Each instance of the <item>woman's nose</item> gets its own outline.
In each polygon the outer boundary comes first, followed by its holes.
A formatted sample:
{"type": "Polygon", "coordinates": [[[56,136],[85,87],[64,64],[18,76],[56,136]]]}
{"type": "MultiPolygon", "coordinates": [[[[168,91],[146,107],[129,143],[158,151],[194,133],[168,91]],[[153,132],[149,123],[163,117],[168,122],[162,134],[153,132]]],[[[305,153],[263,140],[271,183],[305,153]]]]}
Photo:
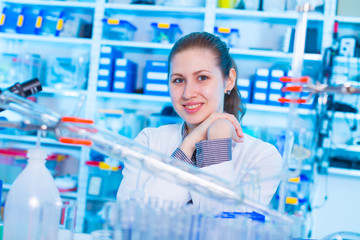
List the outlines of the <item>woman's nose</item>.
{"type": "Polygon", "coordinates": [[[188,99],[189,99],[197,95],[197,88],[196,84],[191,82],[187,82],[185,86],[183,94],[183,98],[188,99]]]}

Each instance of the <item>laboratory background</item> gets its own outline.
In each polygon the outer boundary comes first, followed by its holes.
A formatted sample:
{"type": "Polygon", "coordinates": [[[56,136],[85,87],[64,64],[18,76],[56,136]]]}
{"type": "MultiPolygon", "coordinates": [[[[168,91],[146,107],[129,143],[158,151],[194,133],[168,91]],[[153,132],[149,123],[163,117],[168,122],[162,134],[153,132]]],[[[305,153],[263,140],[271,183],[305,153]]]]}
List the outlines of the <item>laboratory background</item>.
{"type": "MultiPolygon", "coordinates": [[[[0,0],[0,191],[1,195],[0,240],[5,232],[4,217],[7,208],[26,218],[11,227],[13,232],[29,232],[26,239],[51,239],[44,236],[52,231],[59,234],[52,239],[319,239],[360,239],[360,100],[360,0],[84,0],[0,0]],[[168,56],[175,41],[190,32],[212,32],[227,43],[230,52],[238,67],[238,87],[247,110],[241,122],[244,133],[273,144],[282,155],[286,163],[280,179],[281,183],[269,206],[259,207],[259,212],[216,215],[194,214],[187,209],[161,204],[155,200],[147,204],[136,201],[116,203],[116,196],[125,162],[135,161],[137,166],[158,175],[157,155],[135,147],[131,141],[143,128],[181,122],[171,105],[167,84],[168,56]],[[61,210],[50,212],[57,217],[53,223],[50,216],[44,214],[50,206],[43,202],[31,202],[41,210],[20,211],[17,205],[27,201],[32,179],[41,178],[39,199],[51,200],[51,196],[61,196],[61,210]],[[141,165],[136,153],[143,153],[149,158],[141,165]],[[38,158],[47,159],[37,167],[29,160],[38,158]],[[89,132],[88,139],[79,139],[83,129],[89,132]],[[109,149],[101,138],[116,144],[109,149]],[[69,129],[77,129],[76,134],[68,133],[69,129]],[[124,146],[123,154],[114,154],[124,146]],[[99,139],[89,140],[95,134],[99,139]],[[56,184],[55,191],[49,183],[56,184]],[[12,190],[11,200],[7,198],[12,190]]],[[[222,198],[210,175],[206,177],[215,185],[205,194],[222,198]]],[[[258,179],[254,172],[252,187],[256,188],[258,179]]],[[[188,170],[195,176],[201,176],[199,172],[188,170]]],[[[200,180],[193,189],[201,189],[200,180]]],[[[236,195],[230,197],[242,202],[236,195]]]]}

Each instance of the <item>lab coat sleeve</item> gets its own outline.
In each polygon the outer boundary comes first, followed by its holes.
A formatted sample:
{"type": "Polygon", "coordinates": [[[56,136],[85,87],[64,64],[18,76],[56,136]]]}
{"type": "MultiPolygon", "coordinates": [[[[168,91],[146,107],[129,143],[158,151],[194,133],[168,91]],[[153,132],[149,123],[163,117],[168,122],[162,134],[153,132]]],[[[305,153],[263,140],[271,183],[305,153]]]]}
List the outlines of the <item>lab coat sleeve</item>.
{"type": "Polygon", "coordinates": [[[247,198],[260,203],[264,205],[268,205],[277,189],[280,181],[280,177],[282,169],[283,161],[281,156],[277,150],[273,145],[266,143],[260,147],[260,146],[256,149],[256,153],[248,159],[248,165],[245,170],[244,176],[239,183],[239,185],[242,189],[244,193],[247,198]]]}

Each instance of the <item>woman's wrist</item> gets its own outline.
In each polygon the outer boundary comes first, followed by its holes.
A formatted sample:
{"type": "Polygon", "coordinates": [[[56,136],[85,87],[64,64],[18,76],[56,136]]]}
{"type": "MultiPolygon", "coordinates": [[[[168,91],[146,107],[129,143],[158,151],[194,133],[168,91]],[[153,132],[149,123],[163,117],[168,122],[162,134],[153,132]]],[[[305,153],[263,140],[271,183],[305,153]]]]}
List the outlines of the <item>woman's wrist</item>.
{"type": "Polygon", "coordinates": [[[186,137],[179,147],[186,156],[187,156],[190,160],[195,150],[195,143],[191,142],[188,137],[186,137]]]}
{"type": "Polygon", "coordinates": [[[210,125],[207,131],[207,139],[209,140],[213,139],[217,139],[232,138],[232,135],[234,127],[233,126],[231,122],[225,119],[219,119],[210,125]]]}

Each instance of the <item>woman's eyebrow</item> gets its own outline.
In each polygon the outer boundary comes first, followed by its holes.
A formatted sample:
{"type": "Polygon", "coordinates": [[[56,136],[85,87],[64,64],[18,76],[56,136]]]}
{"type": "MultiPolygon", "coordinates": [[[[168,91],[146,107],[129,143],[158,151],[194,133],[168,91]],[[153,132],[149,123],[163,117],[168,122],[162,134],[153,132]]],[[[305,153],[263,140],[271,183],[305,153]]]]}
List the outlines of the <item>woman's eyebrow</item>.
{"type": "Polygon", "coordinates": [[[206,72],[211,73],[211,71],[205,69],[200,69],[202,70],[195,71],[193,74],[193,75],[197,75],[202,72],[206,72]]]}
{"type": "Polygon", "coordinates": [[[183,75],[179,73],[173,73],[169,76],[171,77],[175,76],[182,77],[183,75]]]}

